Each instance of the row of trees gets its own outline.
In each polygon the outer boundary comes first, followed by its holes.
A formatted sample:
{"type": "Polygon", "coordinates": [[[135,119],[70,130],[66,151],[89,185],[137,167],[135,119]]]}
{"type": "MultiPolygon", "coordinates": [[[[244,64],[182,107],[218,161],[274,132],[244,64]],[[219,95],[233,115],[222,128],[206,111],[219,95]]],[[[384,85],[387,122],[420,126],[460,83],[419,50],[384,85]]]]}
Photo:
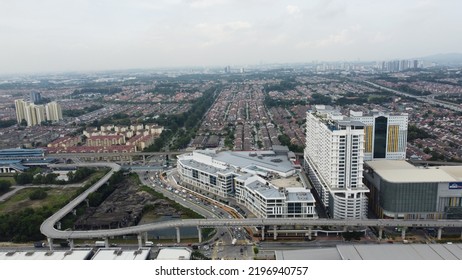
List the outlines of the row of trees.
{"type": "Polygon", "coordinates": [[[87,178],[96,171],[86,167],[80,167],[76,171],[68,173],[68,181],[57,180],[58,174],[51,173],[45,174],[38,174],[42,171],[39,169],[30,169],[25,172],[21,173],[15,173],[14,177],[18,185],[33,184],[57,184],[76,183],[80,182],[87,178]]]}
{"type": "Polygon", "coordinates": [[[95,111],[104,107],[103,106],[95,104],[88,107],[84,107],[83,109],[75,109],[63,110],[63,116],[66,117],[78,117],[85,114],[95,111]]]}
{"type": "Polygon", "coordinates": [[[165,128],[159,138],[155,140],[154,144],[145,149],[147,151],[160,151],[167,144],[171,150],[176,150],[184,148],[190,143],[191,139],[195,137],[196,130],[200,124],[201,120],[214,101],[217,88],[213,87],[204,92],[203,96],[197,99],[192,106],[191,109],[184,113],[175,115],[161,115],[157,120],[158,124],[164,126],[165,128]]]}

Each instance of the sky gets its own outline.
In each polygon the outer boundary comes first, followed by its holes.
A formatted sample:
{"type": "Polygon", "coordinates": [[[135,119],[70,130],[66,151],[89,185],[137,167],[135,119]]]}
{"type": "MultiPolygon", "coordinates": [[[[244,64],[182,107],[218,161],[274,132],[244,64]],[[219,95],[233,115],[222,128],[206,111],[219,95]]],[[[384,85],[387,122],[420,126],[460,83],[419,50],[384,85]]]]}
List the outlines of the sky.
{"type": "Polygon", "coordinates": [[[462,52],[461,18],[462,1],[456,0],[242,0],[0,0],[0,73],[14,73],[68,71],[88,71],[141,68],[243,65],[252,65],[264,63],[303,63],[317,61],[373,61],[414,58],[433,54],[462,52]]]}

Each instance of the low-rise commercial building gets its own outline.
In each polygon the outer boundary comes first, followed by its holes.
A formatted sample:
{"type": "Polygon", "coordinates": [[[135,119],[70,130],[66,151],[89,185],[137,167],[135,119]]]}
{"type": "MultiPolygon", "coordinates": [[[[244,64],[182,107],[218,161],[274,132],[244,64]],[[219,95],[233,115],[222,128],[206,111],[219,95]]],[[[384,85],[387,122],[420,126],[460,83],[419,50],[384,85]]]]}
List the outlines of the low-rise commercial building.
{"type": "Polygon", "coordinates": [[[405,161],[372,161],[366,162],[364,176],[366,185],[370,190],[370,197],[369,201],[372,208],[379,218],[423,219],[462,218],[458,213],[462,213],[462,166],[417,167],[405,161]]]}
{"type": "Polygon", "coordinates": [[[296,169],[296,165],[291,159],[288,152],[283,153],[272,151],[244,152],[217,152],[213,150],[198,150],[191,153],[180,155],[177,162],[177,168],[181,182],[184,186],[190,188],[214,199],[220,199],[235,197],[237,202],[245,206],[257,217],[266,218],[318,218],[314,209],[315,200],[307,186],[299,179],[296,169]]]}

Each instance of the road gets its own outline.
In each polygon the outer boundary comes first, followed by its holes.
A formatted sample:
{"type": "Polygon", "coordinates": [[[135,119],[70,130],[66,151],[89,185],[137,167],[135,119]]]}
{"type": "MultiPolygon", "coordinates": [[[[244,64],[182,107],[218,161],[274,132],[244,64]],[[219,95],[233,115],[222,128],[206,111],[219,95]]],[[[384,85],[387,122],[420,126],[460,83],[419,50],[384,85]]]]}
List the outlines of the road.
{"type": "Polygon", "coordinates": [[[379,88],[383,90],[389,91],[398,95],[413,98],[422,102],[441,106],[445,108],[453,110],[458,112],[462,112],[462,107],[459,105],[433,99],[426,96],[420,96],[414,95],[385,87],[378,84],[367,81],[364,81],[368,84],[377,88],[379,88]]]}

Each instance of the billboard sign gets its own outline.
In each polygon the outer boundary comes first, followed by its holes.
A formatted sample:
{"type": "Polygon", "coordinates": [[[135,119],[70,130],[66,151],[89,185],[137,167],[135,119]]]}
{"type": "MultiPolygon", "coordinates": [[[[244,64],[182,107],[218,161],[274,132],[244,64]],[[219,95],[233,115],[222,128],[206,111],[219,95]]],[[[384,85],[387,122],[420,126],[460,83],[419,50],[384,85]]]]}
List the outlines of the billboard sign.
{"type": "Polygon", "coordinates": [[[462,182],[450,182],[449,185],[449,189],[462,189],[462,182]]]}

